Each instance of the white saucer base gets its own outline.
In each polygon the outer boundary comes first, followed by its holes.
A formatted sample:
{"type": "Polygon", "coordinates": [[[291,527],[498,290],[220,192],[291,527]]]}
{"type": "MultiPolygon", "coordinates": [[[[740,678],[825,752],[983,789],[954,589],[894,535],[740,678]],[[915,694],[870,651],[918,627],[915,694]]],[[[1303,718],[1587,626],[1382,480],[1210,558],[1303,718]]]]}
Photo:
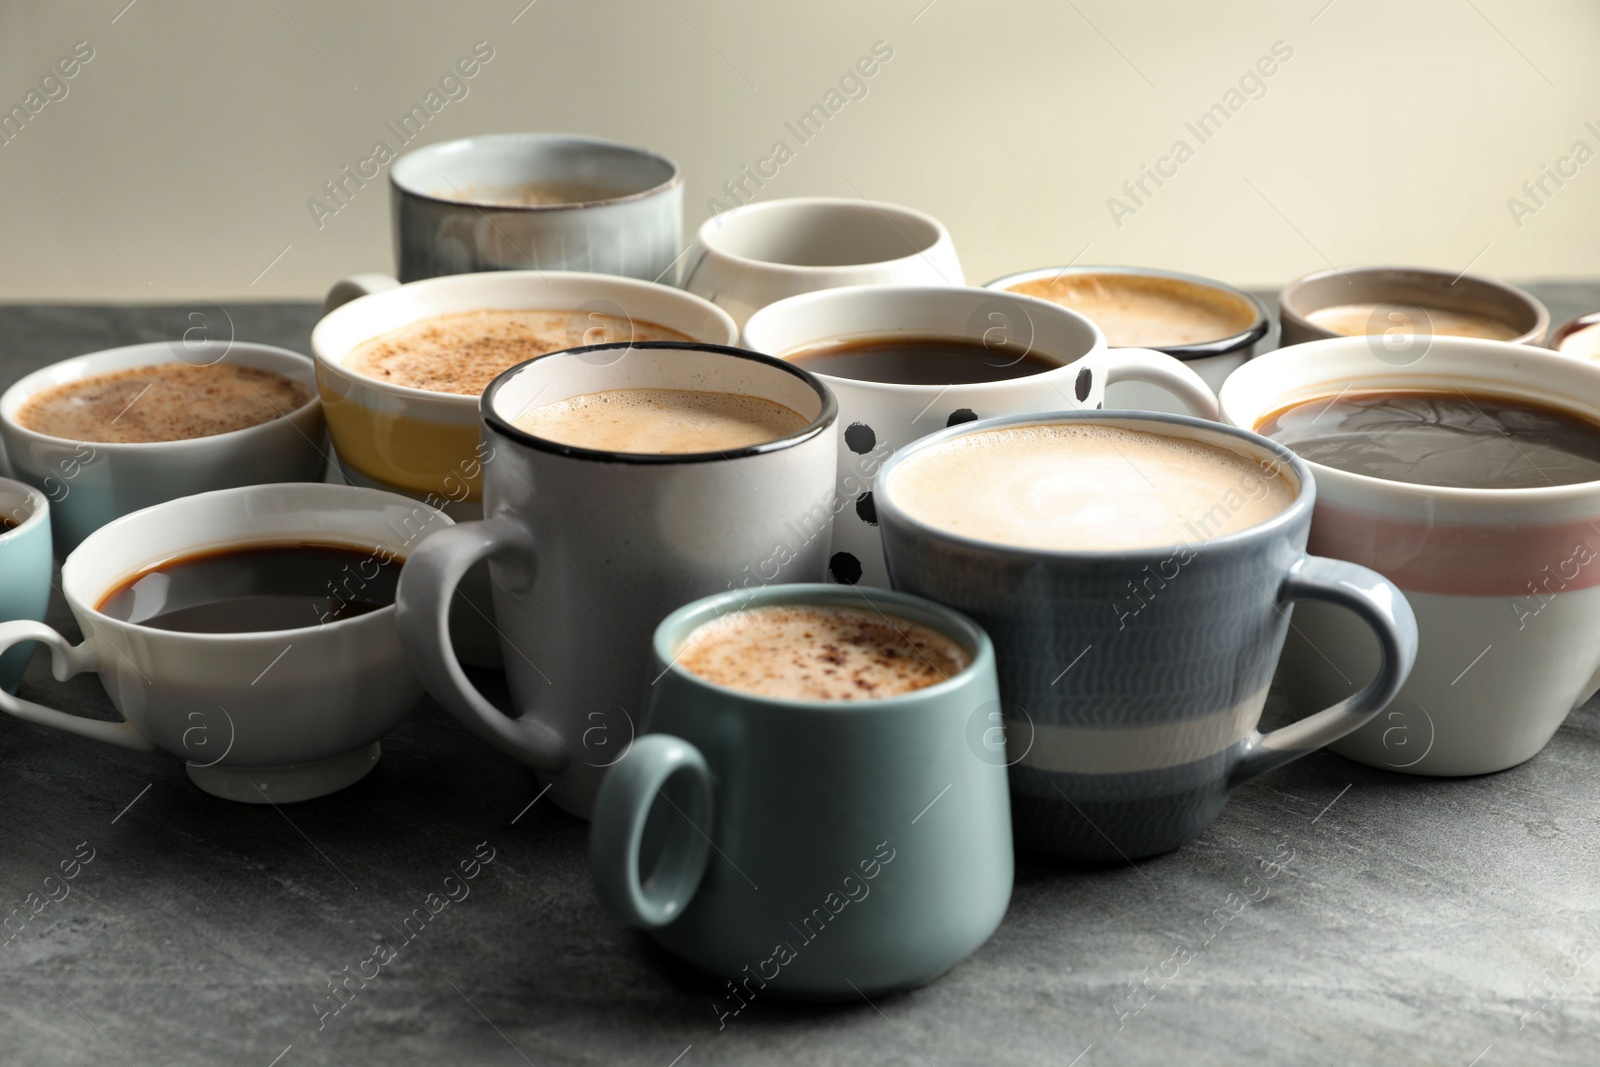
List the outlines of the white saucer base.
{"type": "Polygon", "coordinates": [[[327,795],[343,789],[361,780],[376,766],[381,754],[380,743],[374,742],[354,752],[314,762],[276,767],[239,767],[187,764],[187,773],[192,782],[204,792],[221,798],[244,803],[294,803],[327,795]]]}

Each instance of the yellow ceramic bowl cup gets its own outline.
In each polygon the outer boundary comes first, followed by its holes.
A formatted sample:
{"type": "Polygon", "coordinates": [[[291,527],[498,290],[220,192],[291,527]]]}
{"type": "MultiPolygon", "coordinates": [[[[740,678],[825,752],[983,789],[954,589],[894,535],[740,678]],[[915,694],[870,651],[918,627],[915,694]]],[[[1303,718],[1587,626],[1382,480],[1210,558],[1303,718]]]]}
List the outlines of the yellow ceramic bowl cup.
{"type": "Polygon", "coordinates": [[[455,517],[473,517],[480,500],[481,467],[479,397],[441,393],[380,381],[343,366],[353,348],[376,335],[431,317],[478,310],[541,310],[571,312],[571,348],[594,342],[591,314],[601,314],[666,327],[696,341],[732,345],[739,332],[731,316],[709,302],[675,288],[611,275],[547,271],[499,271],[436,277],[369,294],[336,308],[321,320],[311,335],[318,385],[330,433],[344,474],[354,483],[400,492],[447,509],[455,517]]]}

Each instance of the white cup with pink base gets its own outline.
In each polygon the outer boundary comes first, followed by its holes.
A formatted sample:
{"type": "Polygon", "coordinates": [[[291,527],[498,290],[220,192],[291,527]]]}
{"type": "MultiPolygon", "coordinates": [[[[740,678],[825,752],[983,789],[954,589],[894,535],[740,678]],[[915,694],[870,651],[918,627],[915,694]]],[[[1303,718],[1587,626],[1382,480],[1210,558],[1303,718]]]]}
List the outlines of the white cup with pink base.
{"type": "MultiPolygon", "coordinates": [[[[1416,484],[1357,474],[1308,460],[1319,488],[1308,551],[1377,569],[1405,592],[1418,620],[1419,652],[1415,668],[1396,699],[1367,725],[1328,747],[1361,763],[1419,775],[1462,776],[1503,770],[1537,755],[1576,706],[1600,689],[1600,481],[1484,489],[1416,484]]],[[[1338,338],[1307,343],[1260,356],[1231,375],[1219,392],[1223,421],[1251,430],[1291,405],[1340,394],[1417,390],[1519,401],[1558,410],[1593,423],[1600,443],[1600,366],[1535,348],[1502,342],[1435,336],[1397,345],[1384,338],[1338,338]]],[[[1297,605],[1279,672],[1293,704],[1319,707],[1355,691],[1377,664],[1377,645],[1353,614],[1315,602],[1297,605]]]]}

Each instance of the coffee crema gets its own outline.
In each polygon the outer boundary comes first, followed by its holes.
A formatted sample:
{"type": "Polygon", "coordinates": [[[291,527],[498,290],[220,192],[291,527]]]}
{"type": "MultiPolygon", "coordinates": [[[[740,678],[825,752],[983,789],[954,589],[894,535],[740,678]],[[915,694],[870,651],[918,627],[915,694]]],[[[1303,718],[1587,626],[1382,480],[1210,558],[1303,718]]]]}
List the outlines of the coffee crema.
{"type": "Polygon", "coordinates": [[[176,361],[106,373],[53,386],[29,397],[16,411],[15,420],[22,427],[58,438],[95,443],[156,443],[213,436],[263,424],[300,408],[312,398],[311,389],[277,372],[227,363],[198,366],[176,361]]]}
{"type": "Polygon", "coordinates": [[[1065,273],[1055,277],[1030,280],[1009,286],[1008,291],[1051,301],[1082,314],[1100,327],[1111,347],[1176,347],[1220,340],[1246,332],[1257,320],[1257,312],[1250,304],[1225,291],[1190,282],[1156,276],[1119,274],[1065,273]]]}
{"type": "Polygon", "coordinates": [[[700,625],[689,635],[678,652],[677,665],[709,682],[755,695],[793,700],[852,701],[880,699],[912,692],[956,676],[969,665],[971,657],[958,643],[930,628],[907,620],[861,609],[806,605],[781,605],[741,610],[700,625]]]}
{"type": "Polygon", "coordinates": [[[483,183],[454,188],[438,197],[461,202],[500,206],[525,207],[565,206],[591,203],[615,199],[626,194],[616,189],[588,183],[555,180],[495,184],[483,183]]]}
{"type": "Polygon", "coordinates": [[[286,541],[239,545],[181,555],[144,568],[107,592],[96,609],[111,618],[161,630],[208,634],[263,632],[308,628],[362,615],[393,604],[403,560],[386,550],[316,542],[286,541]]]}
{"type": "Polygon", "coordinates": [[[1511,340],[1521,333],[1515,327],[1491,315],[1469,311],[1402,303],[1352,303],[1331,306],[1307,312],[1304,317],[1315,326],[1339,335],[1356,336],[1387,333],[1393,331],[1420,336],[1443,335],[1496,340],[1511,340]]]}
{"type": "Polygon", "coordinates": [[[890,334],[815,343],[789,350],[781,358],[814,373],[856,380],[895,384],[936,385],[961,385],[1020,378],[1054,370],[1064,365],[1059,361],[1019,346],[1007,344],[990,345],[962,338],[925,337],[912,334],[890,334]]]}
{"type": "Polygon", "coordinates": [[[644,454],[676,454],[726,452],[786,437],[807,427],[809,419],[784,405],[758,396],[712,391],[648,388],[608,390],[585,394],[533,408],[512,421],[517,428],[538,437],[564,445],[602,451],[644,454]]]}
{"type": "Polygon", "coordinates": [[[1014,426],[961,435],[921,451],[902,462],[889,476],[888,497],[912,518],[954,535],[1006,546],[1061,551],[1097,551],[1153,548],[1193,543],[1249,529],[1272,518],[1293,503],[1299,488],[1286,469],[1206,442],[1097,423],[1068,422],[1014,426]]]}
{"type": "Polygon", "coordinates": [[[1459,390],[1355,391],[1301,402],[1265,416],[1256,429],[1286,445],[1308,460],[1351,473],[1411,484],[1474,489],[1532,488],[1600,481],[1600,424],[1574,413],[1520,399],[1459,390]]]}
{"type": "Polygon", "coordinates": [[[570,348],[603,343],[692,340],[684,334],[656,323],[593,311],[573,310],[508,310],[486,309],[430,317],[385,332],[356,345],[341,362],[350,371],[393,384],[436,392],[478,396],[498,374],[529,359],[570,348]]]}

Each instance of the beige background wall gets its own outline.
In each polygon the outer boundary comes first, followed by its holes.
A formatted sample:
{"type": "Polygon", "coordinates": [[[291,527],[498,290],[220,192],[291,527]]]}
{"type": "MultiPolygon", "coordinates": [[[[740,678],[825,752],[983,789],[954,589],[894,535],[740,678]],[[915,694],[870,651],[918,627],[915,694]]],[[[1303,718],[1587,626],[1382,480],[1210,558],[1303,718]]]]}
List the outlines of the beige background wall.
{"type": "Polygon", "coordinates": [[[499,130],[574,130],[646,145],[676,158],[686,169],[689,231],[707,216],[707,198],[785,139],[796,154],[758,195],[860,195],[924,208],[950,225],[971,280],[1066,261],[1163,265],[1268,286],[1331,263],[1408,262],[1523,279],[1600,274],[1600,164],[1569,156],[1577,140],[1600,152],[1600,5],[1588,0],[1320,0],[979,3],[967,0],[779,4],[722,0],[468,0],[451,3],[288,0],[5,0],[0,6],[0,110],[18,106],[79,40],[94,52],[0,151],[0,300],[119,301],[315,297],[338,275],[390,267],[387,190],[372,184],[319,229],[306,203],[343,165],[352,164],[478,40],[495,56],[429,123],[419,143],[499,130]],[[894,55],[808,144],[784,130],[880,40],[894,55]],[[1193,156],[1160,164],[1171,176],[1138,203],[1121,189],[1183,139],[1193,156]],[[1226,93],[1275,45],[1293,55],[1230,101],[1226,93]],[[1204,144],[1186,126],[1216,103],[1238,107],[1204,144]],[[1534,201],[1521,188],[1546,165],[1569,175],[1534,201]],[[1109,197],[1133,210],[1113,221],[1109,197]]]}

